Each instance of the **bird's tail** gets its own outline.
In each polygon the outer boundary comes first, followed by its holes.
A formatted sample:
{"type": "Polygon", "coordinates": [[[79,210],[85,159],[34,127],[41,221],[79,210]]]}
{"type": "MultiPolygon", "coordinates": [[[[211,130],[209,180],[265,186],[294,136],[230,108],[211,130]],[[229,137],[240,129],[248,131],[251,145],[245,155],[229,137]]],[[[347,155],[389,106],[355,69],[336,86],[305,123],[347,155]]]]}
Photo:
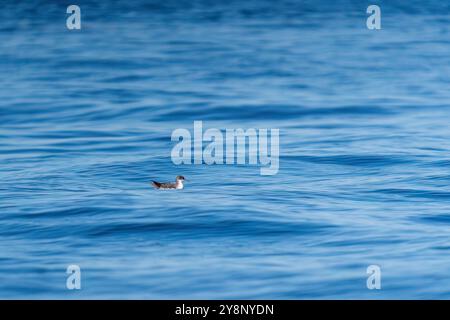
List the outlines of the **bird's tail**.
{"type": "Polygon", "coordinates": [[[161,183],[154,181],[152,181],[152,185],[156,188],[159,189],[161,185],[161,183]]]}

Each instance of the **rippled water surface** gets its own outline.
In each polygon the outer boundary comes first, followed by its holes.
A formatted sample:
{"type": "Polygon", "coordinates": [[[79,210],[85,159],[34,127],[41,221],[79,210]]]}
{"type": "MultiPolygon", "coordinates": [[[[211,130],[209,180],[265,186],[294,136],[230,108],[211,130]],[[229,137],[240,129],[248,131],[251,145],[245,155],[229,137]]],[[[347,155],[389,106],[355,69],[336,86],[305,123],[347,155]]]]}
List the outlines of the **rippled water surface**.
{"type": "Polygon", "coordinates": [[[55,1],[14,2],[2,1],[0,13],[0,298],[271,298],[275,299],[334,298],[450,298],[450,89],[450,5],[444,1],[376,1],[382,8],[382,31],[367,30],[365,1],[182,1],[77,1],[82,10],[82,31],[69,31],[66,27],[66,3],[55,1]],[[193,129],[193,121],[202,120],[205,128],[280,128],[280,171],[275,176],[260,176],[258,166],[226,165],[173,165],[171,133],[177,128],[193,129]],[[150,180],[173,180],[178,173],[190,179],[180,192],[158,192],[150,187],[150,180]],[[82,267],[82,291],[66,290],[66,267],[72,263],[82,267]],[[382,269],[382,290],[366,289],[366,268],[373,263],[382,269]]]}

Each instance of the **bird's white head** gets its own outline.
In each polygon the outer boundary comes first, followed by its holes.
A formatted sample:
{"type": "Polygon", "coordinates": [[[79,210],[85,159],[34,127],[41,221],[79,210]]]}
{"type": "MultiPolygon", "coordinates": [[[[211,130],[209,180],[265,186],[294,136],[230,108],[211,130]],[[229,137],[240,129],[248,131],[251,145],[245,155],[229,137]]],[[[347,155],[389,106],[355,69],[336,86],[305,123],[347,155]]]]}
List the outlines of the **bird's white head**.
{"type": "Polygon", "coordinates": [[[184,186],[183,183],[186,179],[185,180],[184,176],[177,176],[176,179],[176,188],[179,189],[183,189],[184,186]]]}

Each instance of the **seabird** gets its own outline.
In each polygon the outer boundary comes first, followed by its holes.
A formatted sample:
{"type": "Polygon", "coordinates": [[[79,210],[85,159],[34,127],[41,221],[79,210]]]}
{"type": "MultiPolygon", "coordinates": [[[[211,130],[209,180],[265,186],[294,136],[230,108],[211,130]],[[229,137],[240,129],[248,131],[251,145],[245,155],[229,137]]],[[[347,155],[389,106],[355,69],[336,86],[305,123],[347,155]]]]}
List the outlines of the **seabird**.
{"type": "Polygon", "coordinates": [[[185,180],[186,179],[182,176],[177,176],[176,179],[177,180],[173,183],[169,182],[165,183],[155,182],[157,181],[152,181],[152,185],[157,189],[165,190],[178,189],[183,189],[184,187],[183,183],[185,180]]]}

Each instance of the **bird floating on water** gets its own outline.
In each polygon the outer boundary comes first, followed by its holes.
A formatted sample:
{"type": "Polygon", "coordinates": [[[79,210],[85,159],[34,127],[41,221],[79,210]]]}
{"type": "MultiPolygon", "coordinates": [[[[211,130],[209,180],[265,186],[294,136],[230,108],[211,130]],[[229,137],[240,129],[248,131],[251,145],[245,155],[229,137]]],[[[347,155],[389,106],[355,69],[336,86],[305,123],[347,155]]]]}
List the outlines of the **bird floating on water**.
{"type": "Polygon", "coordinates": [[[176,180],[173,184],[172,182],[162,183],[154,181],[152,181],[152,185],[157,189],[166,190],[179,189],[183,189],[184,187],[183,183],[185,180],[186,179],[182,176],[178,176],[177,175],[176,180]]]}

